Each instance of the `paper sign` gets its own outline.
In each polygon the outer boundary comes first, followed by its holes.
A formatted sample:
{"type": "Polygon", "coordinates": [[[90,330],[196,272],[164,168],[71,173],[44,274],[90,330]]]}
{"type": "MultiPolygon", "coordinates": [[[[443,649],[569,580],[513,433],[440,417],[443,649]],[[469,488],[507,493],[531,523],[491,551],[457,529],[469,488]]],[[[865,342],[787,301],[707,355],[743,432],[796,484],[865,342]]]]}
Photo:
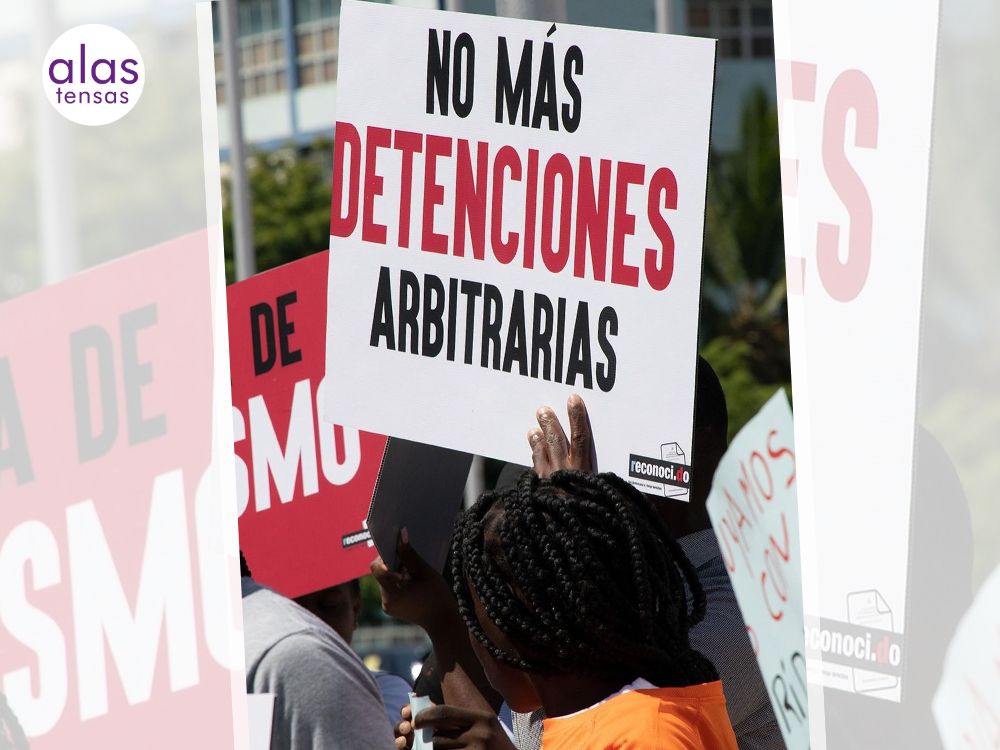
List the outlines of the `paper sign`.
{"type": "Polygon", "coordinates": [[[784,391],[780,389],[736,437],[716,470],[707,508],[733,585],[785,743],[790,750],[806,750],[809,746],[809,730],[798,533],[795,454],[792,415],[784,391]]]}
{"type": "Polygon", "coordinates": [[[183,747],[234,748],[233,686],[242,683],[243,656],[230,646],[238,641],[231,613],[239,611],[235,549],[227,557],[221,554],[236,531],[220,527],[219,490],[212,480],[213,352],[208,238],[203,231],[121,259],[0,306],[0,637],[0,689],[5,699],[4,724],[21,727],[32,750],[126,747],[167,750],[183,747]]]}
{"type": "Polygon", "coordinates": [[[649,493],[686,496],[690,480],[691,435],[707,162],[716,41],[344,1],[342,6],[332,196],[326,418],[393,436],[521,463],[527,458],[524,431],[540,403],[561,407],[573,392],[585,397],[601,448],[602,468],[619,474],[649,493]],[[675,444],[676,450],[664,459],[662,446],[675,444]]]}
{"type": "Polygon", "coordinates": [[[318,404],[325,365],[325,343],[327,251],[258,275],[229,287],[228,301],[240,543],[256,580],[292,598],[364,575],[375,556],[365,524],[386,438],[324,421],[318,404]]]}
{"type": "MultiPolygon", "coordinates": [[[[433,727],[426,727],[419,730],[414,730],[412,745],[412,750],[433,750],[433,727]]],[[[411,716],[414,718],[422,711],[435,705],[428,696],[419,696],[412,692],[408,694],[409,696],[409,703],[411,711],[411,716]]]]}
{"type": "Polygon", "coordinates": [[[247,694],[247,710],[250,750],[270,750],[271,744],[274,708],[276,695],[269,693],[247,694]]]}
{"type": "Polygon", "coordinates": [[[960,624],[946,656],[942,680],[933,702],[933,711],[944,747],[948,750],[988,750],[1000,746],[1000,569],[996,569],[982,586],[973,605],[960,624]]]}
{"type": "Polygon", "coordinates": [[[448,554],[454,521],[464,499],[463,491],[468,477],[472,455],[390,437],[368,517],[368,528],[381,557],[390,569],[398,569],[396,550],[399,532],[403,527],[407,528],[410,546],[435,570],[442,571],[448,554]]]}
{"type": "MultiPolygon", "coordinates": [[[[791,366],[800,472],[804,611],[826,622],[837,632],[866,625],[869,613],[856,620],[847,603],[863,592],[875,592],[885,605],[878,619],[901,636],[905,630],[919,341],[939,5],[937,0],[907,4],[905,32],[901,34],[899,6],[862,0],[774,0],[774,18],[791,366]]],[[[899,679],[856,680],[849,661],[840,654],[809,650],[810,680],[818,685],[898,701],[905,687],[899,679]]]]}

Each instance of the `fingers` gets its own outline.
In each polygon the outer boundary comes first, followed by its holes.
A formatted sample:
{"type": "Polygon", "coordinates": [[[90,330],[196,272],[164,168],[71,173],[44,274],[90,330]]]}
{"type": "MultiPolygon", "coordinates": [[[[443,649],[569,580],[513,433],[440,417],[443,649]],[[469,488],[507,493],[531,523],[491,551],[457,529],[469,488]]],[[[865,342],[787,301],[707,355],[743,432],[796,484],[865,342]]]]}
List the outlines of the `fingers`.
{"type": "Polygon", "coordinates": [[[567,408],[570,430],[569,440],[556,414],[550,407],[542,406],[535,415],[539,426],[529,431],[528,440],[532,453],[533,468],[540,477],[545,477],[558,470],[565,469],[574,469],[588,473],[596,471],[592,432],[587,408],[582,398],[575,393],[568,399],[567,408]]]}
{"type": "Polygon", "coordinates": [[[428,564],[420,555],[409,543],[409,538],[408,531],[405,527],[401,529],[397,542],[397,557],[400,562],[402,570],[410,574],[413,579],[420,579],[427,575],[434,572],[428,564]]]}
{"type": "Polygon", "coordinates": [[[377,557],[371,564],[370,569],[373,576],[376,580],[383,592],[396,590],[400,588],[403,582],[404,577],[400,574],[390,570],[385,564],[381,557],[377,557]]]}
{"type": "Polygon", "coordinates": [[[398,750],[405,750],[410,747],[413,731],[411,709],[409,704],[404,704],[401,708],[400,713],[402,720],[395,725],[394,729],[395,741],[395,745],[398,750]]]}
{"type": "Polygon", "coordinates": [[[436,729],[451,730],[467,727],[476,721],[491,717],[490,713],[481,711],[444,704],[445,705],[433,705],[419,712],[414,719],[413,724],[416,729],[432,726],[436,729]]]}
{"type": "Polygon", "coordinates": [[[550,462],[553,470],[568,468],[569,444],[561,423],[551,407],[543,406],[536,412],[536,417],[541,430],[550,462]]]}
{"type": "Polygon", "coordinates": [[[532,455],[532,469],[541,477],[546,477],[553,471],[546,447],[546,443],[542,431],[536,427],[528,431],[527,436],[532,455]]]}
{"type": "Polygon", "coordinates": [[[432,744],[435,750],[464,750],[469,747],[468,743],[463,739],[444,736],[435,735],[432,740],[432,744]]]}
{"type": "Polygon", "coordinates": [[[379,584],[384,587],[393,583],[398,574],[390,570],[385,564],[381,557],[377,557],[372,563],[370,567],[371,573],[379,584]]]}
{"type": "Polygon", "coordinates": [[[583,399],[578,394],[572,394],[569,399],[567,406],[570,429],[570,463],[571,467],[590,474],[594,469],[592,462],[592,436],[588,413],[583,399]]]}

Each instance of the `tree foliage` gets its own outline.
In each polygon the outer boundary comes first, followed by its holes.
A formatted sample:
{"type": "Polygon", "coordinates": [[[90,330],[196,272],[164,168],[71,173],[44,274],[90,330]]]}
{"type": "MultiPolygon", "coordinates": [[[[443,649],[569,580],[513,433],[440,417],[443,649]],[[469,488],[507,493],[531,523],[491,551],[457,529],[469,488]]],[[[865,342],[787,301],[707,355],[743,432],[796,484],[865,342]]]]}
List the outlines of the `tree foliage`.
{"type": "MultiPolygon", "coordinates": [[[[325,249],[329,246],[331,188],[329,174],[332,151],[329,141],[321,140],[306,149],[287,147],[271,151],[256,151],[249,160],[248,175],[257,266],[258,273],[325,249]]],[[[224,228],[227,252],[227,278],[231,283],[234,279],[232,256],[232,219],[230,182],[227,178],[224,182],[224,228]]]]}
{"type": "Polygon", "coordinates": [[[730,407],[730,430],[733,435],[763,404],[777,387],[790,383],[778,132],[776,106],[764,91],[756,91],[747,97],[741,116],[739,148],[729,154],[712,154],[706,214],[705,254],[701,325],[702,352],[720,376],[730,407]]]}

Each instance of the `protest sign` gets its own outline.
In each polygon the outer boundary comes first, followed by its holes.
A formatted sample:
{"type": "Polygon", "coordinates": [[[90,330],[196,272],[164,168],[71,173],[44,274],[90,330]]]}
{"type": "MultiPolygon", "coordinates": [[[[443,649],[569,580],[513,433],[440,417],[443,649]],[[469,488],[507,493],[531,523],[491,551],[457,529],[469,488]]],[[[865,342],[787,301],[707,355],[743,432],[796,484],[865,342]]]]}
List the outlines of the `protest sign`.
{"type": "Polygon", "coordinates": [[[365,575],[375,555],[365,523],[385,445],[385,437],[324,421],[317,403],[323,397],[321,387],[325,364],[326,285],[328,252],[322,252],[258,275],[229,287],[228,301],[240,543],[256,580],[292,598],[365,575]]]}
{"type": "Polygon", "coordinates": [[[182,747],[234,748],[234,703],[243,683],[234,517],[223,512],[213,459],[213,349],[208,236],[203,231],[108,264],[0,306],[0,539],[0,686],[9,714],[3,723],[20,727],[34,750],[74,747],[138,747],[167,750],[182,747]]]}
{"type": "Polygon", "coordinates": [[[944,747],[948,750],[987,750],[1000,746],[1000,569],[996,569],[982,586],[973,605],[963,618],[947,653],[941,683],[933,701],[933,711],[944,747]]]}
{"type": "MultiPolygon", "coordinates": [[[[908,6],[905,34],[899,34],[899,10],[889,4],[852,0],[774,0],[774,19],[791,363],[797,443],[799,450],[804,609],[841,638],[861,627],[890,630],[901,643],[905,628],[918,362],[939,3],[933,0],[908,6]]],[[[808,646],[811,684],[896,701],[905,689],[899,674],[861,680],[848,657],[808,646]]]]}
{"type": "Polygon", "coordinates": [[[464,489],[472,460],[472,455],[395,438],[389,438],[367,521],[369,531],[382,559],[391,570],[398,570],[397,541],[400,530],[405,527],[409,535],[409,544],[429,565],[439,572],[443,571],[450,543],[454,520],[464,501],[464,489]]]}
{"type": "Polygon", "coordinates": [[[585,397],[601,447],[602,465],[652,494],[686,496],[690,480],[691,432],[708,148],[715,56],[715,41],[386,6],[345,0],[342,6],[332,195],[327,362],[326,418],[407,439],[521,463],[527,459],[524,431],[539,404],[562,405],[574,391],[585,397]]]}
{"type": "Polygon", "coordinates": [[[809,730],[798,533],[795,453],[792,416],[784,390],[779,390],[736,437],[716,470],[707,507],[741,611],[748,628],[762,674],[785,744],[791,750],[806,750],[809,746],[809,730]]]}

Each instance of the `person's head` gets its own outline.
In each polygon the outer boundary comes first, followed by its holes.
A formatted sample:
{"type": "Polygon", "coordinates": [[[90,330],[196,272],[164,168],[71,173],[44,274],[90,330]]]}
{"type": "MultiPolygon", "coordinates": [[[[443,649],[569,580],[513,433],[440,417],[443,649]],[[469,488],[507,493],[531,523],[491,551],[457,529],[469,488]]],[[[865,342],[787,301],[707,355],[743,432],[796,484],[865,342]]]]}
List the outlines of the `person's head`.
{"type": "Polygon", "coordinates": [[[487,676],[513,709],[523,712],[537,707],[538,699],[532,688],[535,676],[575,676],[600,679],[621,686],[641,676],[659,686],[682,686],[716,679],[712,665],[689,647],[688,628],[703,617],[705,597],[693,569],[646,496],[613,474],[589,475],[573,471],[558,471],[546,480],[529,471],[510,489],[486,494],[456,522],[452,551],[453,583],[460,610],[487,676]],[[688,604],[686,590],[692,592],[692,606],[688,604]]]}
{"type": "Polygon", "coordinates": [[[691,464],[692,481],[688,496],[681,499],[654,498],[657,509],[667,526],[678,538],[711,527],[706,505],[715,472],[728,447],[728,411],[722,386],[715,372],[705,359],[699,355],[696,367],[696,388],[693,427],[691,464]]]}
{"type": "Polygon", "coordinates": [[[696,370],[696,389],[693,431],[691,504],[704,507],[711,489],[712,480],[716,469],[728,447],[728,411],[724,392],[718,377],[712,367],[703,357],[698,356],[696,370]]]}
{"type": "Polygon", "coordinates": [[[361,609],[361,599],[360,578],[296,598],[298,604],[311,612],[325,622],[339,634],[347,643],[351,642],[354,631],[357,627],[361,609]]]}

